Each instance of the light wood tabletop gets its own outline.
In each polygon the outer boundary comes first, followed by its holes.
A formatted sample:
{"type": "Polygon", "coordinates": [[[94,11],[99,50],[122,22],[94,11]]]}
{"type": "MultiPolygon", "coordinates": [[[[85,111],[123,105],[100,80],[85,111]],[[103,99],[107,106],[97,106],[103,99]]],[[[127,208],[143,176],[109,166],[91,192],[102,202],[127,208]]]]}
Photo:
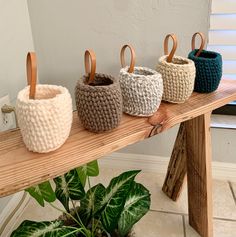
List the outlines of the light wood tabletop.
{"type": "Polygon", "coordinates": [[[181,124],[171,158],[165,182],[163,186],[163,190],[172,200],[177,200],[187,172],[188,173],[189,207],[189,219],[190,225],[194,227],[202,237],[212,237],[212,201],[211,178],[211,152],[210,119],[211,111],[224,105],[236,99],[236,81],[223,79],[217,91],[207,94],[194,93],[187,102],[180,104],[172,104],[163,102],[157,112],[151,118],[142,118],[123,115],[122,121],[119,127],[111,131],[103,133],[97,134],[86,131],[80,123],[75,112],[70,136],[64,145],[56,151],[48,153],[42,154],[30,152],[25,148],[19,129],[9,131],[0,133],[0,197],[14,193],[58,176],[74,168],[113,152],[126,146],[150,137],[162,132],[178,124],[181,124]]]}

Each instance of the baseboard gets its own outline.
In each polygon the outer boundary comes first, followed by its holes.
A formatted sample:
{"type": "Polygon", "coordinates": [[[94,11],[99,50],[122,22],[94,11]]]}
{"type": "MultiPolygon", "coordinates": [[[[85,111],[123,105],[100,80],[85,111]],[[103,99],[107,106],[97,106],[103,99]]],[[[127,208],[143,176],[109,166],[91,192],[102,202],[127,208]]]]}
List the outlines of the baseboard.
{"type": "Polygon", "coordinates": [[[9,237],[13,230],[15,223],[18,218],[22,213],[29,201],[29,195],[27,195],[23,190],[22,192],[16,193],[7,204],[3,211],[0,214],[0,236],[5,237],[9,237]]]}
{"type": "MultiPolygon", "coordinates": [[[[168,166],[169,161],[169,157],[158,156],[146,155],[135,154],[125,153],[113,153],[99,160],[100,165],[106,167],[112,168],[139,169],[143,170],[145,172],[154,172],[161,173],[165,174],[168,166]]],[[[228,163],[212,161],[212,170],[213,178],[216,179],[225,180],[236,181],[236,164],[232,163],[228,163]]]]}

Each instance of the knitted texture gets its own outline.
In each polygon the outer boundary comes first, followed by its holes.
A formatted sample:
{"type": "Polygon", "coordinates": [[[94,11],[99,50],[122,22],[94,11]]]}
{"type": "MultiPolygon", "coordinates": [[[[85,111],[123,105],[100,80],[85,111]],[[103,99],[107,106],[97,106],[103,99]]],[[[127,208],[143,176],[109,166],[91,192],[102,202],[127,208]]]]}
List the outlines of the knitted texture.
{"type": "Polygon", "coordinates": [[[157,71],[162,74],[164,90],[162,99],[169,102],[176,103],[182,103],[186,101],[191,95],[193,91],[194,86],[195,74],[195,69],[194,62],[186,58],[185,58],[178,56],[174,56],[171,63],[166,62],[167,56],[162,56],[159,60],[157,67],[157,71]]]}
{"type": "Polygon", "coordinates": [[[67,89],[63,87],[59,86],[51,85],[36,85],[36,95],[35,100],[29,99],[29,86],[19,92],[17,97],[16,108],[17,117],[23,140],[27,148],[31,151],[42,153],[50,152],[57,149],[65,142],[69,135],[71,127],[72,121],[72,100],[70,95],[67,89]]]}
{"type": "Polygon", "coordinates": [[[188,58],[194,61],[196,69],[196,75],[195,82],[194,91],[203,93],[207,93],[215,91],[218,87],[222,76],[222,56],[218,53],[210,51],[203,50],[199,56],[197,57],[194,55],[196,54],[198,50],[194,50],[189,53],[188,58]]]}
{"type": "Polygon", "coordinates": [[[128,72],[129,67],[125,67],[120,70],[120,74],[119,76],[122,94],[123,100],[123,111],[128,114],[136,116],[149,116],[153,115],[153,113],[157,111],[161,102],[163,91],[163,83],[161,74],[155,71],[148,68],[142,67],[135,67],[133,73],[128,72]]]}
{"type": "Polygon", "coordinates": [[[118,80],[111,76],[103,74],[97,73],[96,72],[94,81],[92,85],[88,85],[86,82],[88,81],[88,77],[84,76],[77,83],[75,90],[75,96],[78,113],[78,115],[84,127],[89,130],[95,132],[101,132],[105,131],[110,130],[118,126],[121,120],[122,114],[122,97],[118,80]]]}

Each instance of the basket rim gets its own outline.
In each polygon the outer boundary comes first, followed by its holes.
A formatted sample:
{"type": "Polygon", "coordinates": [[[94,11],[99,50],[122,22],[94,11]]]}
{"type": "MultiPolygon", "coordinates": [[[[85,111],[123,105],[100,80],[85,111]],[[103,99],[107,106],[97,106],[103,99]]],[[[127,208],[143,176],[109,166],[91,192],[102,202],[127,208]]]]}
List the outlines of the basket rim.
{"type": "Polygon", "coordinates": [[[57,93],[54,97],[45,99],[29,99],[29,92],[30,86],[28,86],[23,89],[18,93],[17,100],[18,101],[22,103],[29,104],[43,104],[56,102],[57,100],[66,95],[70,95],[70,94],[67,88],[62,86],[45,84],[37,84],[36,87],[36,96],[37,94],[37,88],[42,88],[40,89],[47,88],[53,89],[61,92],[59,93],[57,93]]]}
{"type": "Polygon", "coordinates": [[[125,66],[127,67],[121,68],[120,73],[121,74],[125,76],[127,76],[131,78],[140,79],[140,80],[143,79],[150,78],[148,79],[153,79],[157,77],[161,77],[161,74],[155,70],[151,69],[147,67],[137,66],[134,67],[134,72],[135,70],[138,71],[145,71],[149,73],[151,73],[151,75],[146,75],[131,73],[128,72],[129,66],[125,66]]]}
{"type": "Polygon", "coordinates": [[[194,49],[196,50],[192,50],[189,54],[188,56],[191,60],[198,61],[208,61],[206,62],[212,61],[216,61],[221,60],[222,57],[221,54],[213,51],[204,50],[203,49],[201,53],[202,53],[210,55],[214,55],[217,57],[213,58],[209,58],[199,57],[201,56],[197,57],[195,55],[198,50],[199,49],[194,49]]]}
{"type": "Polygon", "coordinates": [[[106,78],[112,80],[110,81],[114,82],[108,85],[100,85],[92,86],[88,84],[85,83],[85,82],[88,77],[87,75],[83,75],[78,81],[77,79],[76,89],[81,88],[83,88],[90,91],[107,90],[117,88],[117,86],[119,83],[119,81],[114,77],[112,75],[100,73],[95,73],[95,77],[98,76],[102,76],[106,78]]]}
{"type": "Polygon", "coordinates": [[[164,55],[160,57],[158,61],[158,64],[161,64],[169,67],[182,68],[189,68],[195,66],[193,61],[190,59],[180,56],[173,55],[173,59],[179,59],[184,61],[188,63],[184,64],[176,64],[171,62],[169,63],[168,64],[167,59],[168,55],[164,55]]]}

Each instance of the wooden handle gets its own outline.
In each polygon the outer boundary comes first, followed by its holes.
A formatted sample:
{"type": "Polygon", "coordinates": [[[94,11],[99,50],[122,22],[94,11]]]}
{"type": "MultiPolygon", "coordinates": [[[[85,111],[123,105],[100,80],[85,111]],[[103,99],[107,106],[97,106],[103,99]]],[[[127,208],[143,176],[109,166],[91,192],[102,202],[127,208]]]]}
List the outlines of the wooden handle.
{"type": "Polygon", "coordinates": [[[192,50],[196,49],[195,48],[195,40],[197,35],[199,35],[201,39],[201,44],[199,49],[195,56],[198,57],[201,53],[204,48],[206,40],[205,35],[201,32],[197,32],[193,35],[191,45],[192,46],[192,50]]]}
{"type": "Polygon", "coordinates": [[[94,81],[96,69],[96,56],[93,50],[90,49],[85,51],[84,59],[85,65],[85,71],[86,73],[89,77],[88,84],[90,84],[94,81]],[[91,59],[91,67],[90,64],[89,59],[90,61],[91,59]]]}
{"type": "Polygon", "coordinates": [[[26,65],[27,73],[27,80],[28,84],[30,87],[29,95],[29,99],[35,99],[36,88],[37,78],[37,71],[36,54],[33,52],[29,52],[27,55],[26,65]]]}
{"type": "Polygon", "coordinates": [[[165,37],[164,44],[164,54],[167,55],[168,55],[167,60],[168,63],[172,62],[172,60],[177,48],[177,38],[175,34],[169,34],[165,37]],[[169,55],[168,54],[168,42],[170,37],[172,38],[173,42],[173,46],[171,51],[169,55]]]}
{"type": "Polygon", "coordinates": [[[135,61],[136,55],[135,57],[135,52],[134,48],[130,45],[126,44],[128,45],[124,45],[121,50],[120,55],[121,64],[122,68],[125,67],[126,63],[125,65],[124,53],[126,48],[129,48],[131,53],[131,60],[130,65],[128,71],[129,73],[133,73],[135,65],[135,61]]]}

